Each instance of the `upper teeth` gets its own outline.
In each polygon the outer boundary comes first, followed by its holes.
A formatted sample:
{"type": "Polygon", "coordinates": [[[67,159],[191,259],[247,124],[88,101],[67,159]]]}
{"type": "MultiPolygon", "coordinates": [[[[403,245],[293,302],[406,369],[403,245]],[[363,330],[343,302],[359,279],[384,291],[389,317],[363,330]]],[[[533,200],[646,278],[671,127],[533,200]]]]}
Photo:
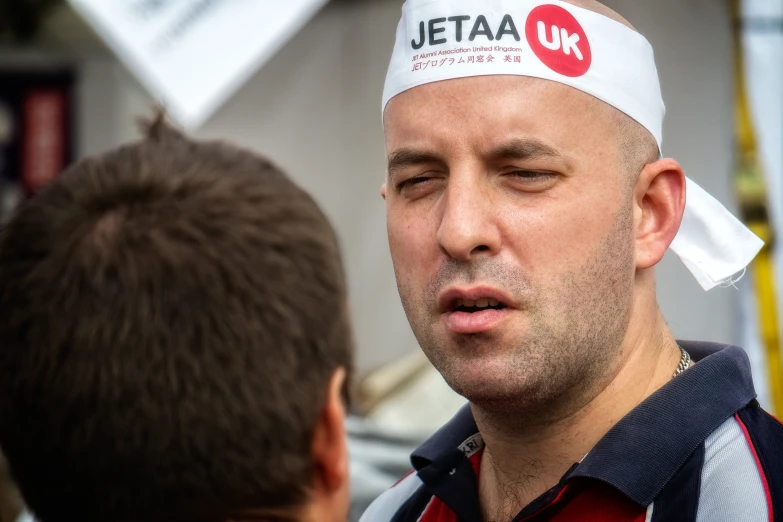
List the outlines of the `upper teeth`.
{"type": "Polygon", "coordinates": [[[478,300],[460,299],[456,300],[456,307],[469,307],[484,308],[490,306],[494,307],[499,305],[499,300],[483,298],[478,300]]]}

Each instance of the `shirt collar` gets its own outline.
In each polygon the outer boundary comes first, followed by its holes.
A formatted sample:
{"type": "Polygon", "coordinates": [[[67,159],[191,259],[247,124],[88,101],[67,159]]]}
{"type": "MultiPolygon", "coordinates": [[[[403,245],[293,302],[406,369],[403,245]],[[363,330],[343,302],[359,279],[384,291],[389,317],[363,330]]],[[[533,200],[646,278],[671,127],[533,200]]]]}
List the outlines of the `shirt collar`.
{"type": "MultiPolygon", "coordinates": [[[[703,342],[679,342],[698,363],[659,389],[625,416],[603,437],[568,477],[587,477],[600,480],[613,486],[640,505],[649,505],[693,451],[720,425],[756,397],[748,359],[742,348],[703,342]]],[[[453,452],[479,432],[469,407],[465,406],[445,425],[419,447],[411,456],[413,467],[420,470],[436,460],[453,452]]]]}
{"type": "Polygon", "coordinates": [[[687,350],[698,363],[666,384],[630,412],[603,437],[571,475],[575,477],[591,477],[611,484],[640,505],[649,505],[696,448],[697,449],[716,428],[756,397],[748,359],[742,348],[697,342],[680,342],[681,346],[687,350]]]}
{"type": "Polygon", "coordinates": [[[469,405],[464,405],[452,419],[438,430],[411,454],[411,462],[414,468],[418,471],[427,466],[434,461],[460,448],[464,443],[478,434],[478,428],[474,419],[469,405]]]}

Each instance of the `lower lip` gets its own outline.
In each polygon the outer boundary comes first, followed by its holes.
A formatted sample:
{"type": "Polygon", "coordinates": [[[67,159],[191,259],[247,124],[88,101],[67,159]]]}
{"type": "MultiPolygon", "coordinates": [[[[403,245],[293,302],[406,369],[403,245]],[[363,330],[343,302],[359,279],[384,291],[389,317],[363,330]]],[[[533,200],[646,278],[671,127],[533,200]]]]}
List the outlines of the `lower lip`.
{"type": "Polygon", "coordinates": [[[486,332],[491,330],[498,326],[510,313],[510,308],[505,308],[500,310],[492,309],[473,313],[465,312],[449,312],[444,315],[447,328],[454,333],[463,334],[472,334],[486,332]]]}

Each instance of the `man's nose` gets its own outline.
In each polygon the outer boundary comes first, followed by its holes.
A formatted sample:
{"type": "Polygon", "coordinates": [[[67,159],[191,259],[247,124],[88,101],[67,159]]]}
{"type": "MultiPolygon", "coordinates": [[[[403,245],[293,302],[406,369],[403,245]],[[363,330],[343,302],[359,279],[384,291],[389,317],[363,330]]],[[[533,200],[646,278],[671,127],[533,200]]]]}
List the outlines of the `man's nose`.
{"type": "Polygon", "coordinates": [[[450,257],[462,261],[470,261],[479,256],[494,255],[501,249],[501,234],[496,222],[496,216],[493,210],[493,199],[491,189],[476,175],[457,175],[453,173],[445,192],[445,204],[437,238],[441,250],[450,257]]]}

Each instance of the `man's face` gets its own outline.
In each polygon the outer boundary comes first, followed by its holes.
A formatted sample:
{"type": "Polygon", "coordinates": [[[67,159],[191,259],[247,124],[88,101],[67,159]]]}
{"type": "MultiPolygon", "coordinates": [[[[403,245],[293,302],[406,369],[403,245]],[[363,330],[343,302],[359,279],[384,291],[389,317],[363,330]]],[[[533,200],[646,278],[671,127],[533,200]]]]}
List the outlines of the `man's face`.
{"type": "Polygon", "coordinates": [[[570,393],[582,393],[615,362],[630,317],[635,272],[632,200],[633,178],[621,165],[612,109],[590,96],[554,82],[513,76],[489,76],[437,82],[417,87],[392,99],[385,113],[386,146],[389,157],[389,173],[385,189],[389,243],[403,306],[420,345],[451,387],[475,403],[529,403],[530,407],[570,393]]]}

